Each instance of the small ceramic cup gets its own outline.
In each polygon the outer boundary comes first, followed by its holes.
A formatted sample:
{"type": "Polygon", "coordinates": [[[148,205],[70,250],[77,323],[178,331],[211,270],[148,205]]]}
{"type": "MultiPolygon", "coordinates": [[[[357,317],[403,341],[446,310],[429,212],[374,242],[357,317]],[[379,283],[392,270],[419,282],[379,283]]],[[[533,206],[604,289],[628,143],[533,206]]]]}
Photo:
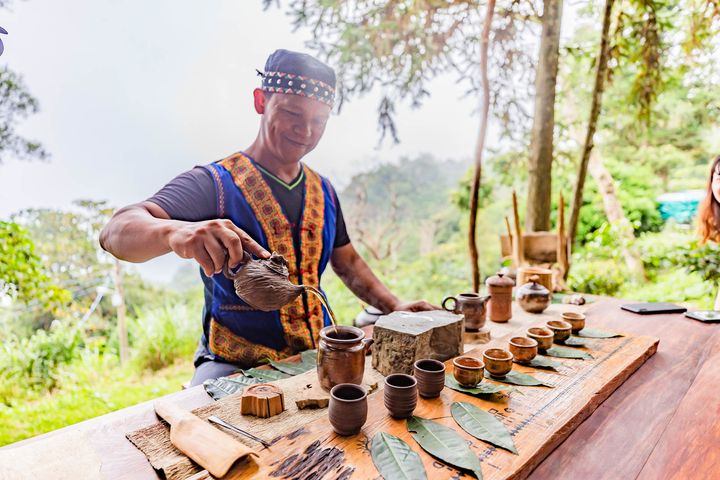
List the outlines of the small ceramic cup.
{"type": "Polygon", "coordinates": [[[468,388],[474,388],[482,381],[484,374],[484,363],[480,360],[474,357],[466,356],[460,356],[453,359],[453,375],[456,381],[462,386],[468,388]]]}
{"type": "Polygon", "coordinates": [[[509,351],[514,356],[514,360],[519,363],[528,363],[537,356],[538,350],[538,342],[532,338],[522,337],[512,337],[509,342],[509,351]]]}
{"type": "Polygon", "coordinates": [[[570,323],[560,320],[553,320],[546,323],[546,324],[549,329],[553,331],[554,335],[554,343],[563,343],[569,338],[571,334],[572,326],[570,323]]]}
{"type": "Polygon", "coordinates": [[[584,314],[575,312],[566,312],[562,314],[562,319],[567,322],[571,324],[572,328],[572,333],[577,333],[582,330],[585,326],[585,321],[586,317],[584,314]]]}
{"type": "Polygon", "coordinates": [[[330,392],[330,398],[328,410],[329,420],[335,432],[340,435],[347,436],[357,434],[365,423],[367,419],[368,404],[367,403],[367,392],[363,387],[353,384],[345,383],[334,386],[330,392]]]}
{"type": "Polygon", "coordinates": [[[506,350],[497,348],[494,348],[483,351],[483,357],[486,369],[492,377],[503,377],[512,370],[513,358],[513,354],[506,350]]]}
{"type": "Polygon", "coordinates": [[[389,375],[385,378],[384,395],[384,403],[391,416],[398,419],[407,418],[411,416],[417,404],[417,382],[414,376],[398,373],[389,375]]]}
{"type": "Polygon", "coordinates": [[[417,381],[417,386],[419,395],[424,398],[434,398],[439,396],[444,387],[445,379],[445,367],[444,363],[433,359],[422,359],[414,363],[414,375],[417,381]]]}
{"type": "Polygon", "coordinates": [[[528,337],[534,340],[538,343],[538,348],[541,352],[551,348],[553,343],[554,335],[553,331],[543,327],[533,327],[528,329],[526,333],[528,337]]]}

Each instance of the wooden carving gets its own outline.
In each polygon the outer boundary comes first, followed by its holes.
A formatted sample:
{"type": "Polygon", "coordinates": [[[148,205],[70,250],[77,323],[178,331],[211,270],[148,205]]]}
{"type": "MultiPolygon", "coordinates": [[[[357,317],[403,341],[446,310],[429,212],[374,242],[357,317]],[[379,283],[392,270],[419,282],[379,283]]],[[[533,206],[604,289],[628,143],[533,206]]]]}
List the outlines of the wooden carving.
{"type": "Polygon", "coordinates": [[[284,412],[284,398],[282,390],[275,385],[267,384],[258,384],[250,386],[246,389],[241,398],[241,413],[244,415],[254,415],[261,418],[267,418],[284,412]]]}

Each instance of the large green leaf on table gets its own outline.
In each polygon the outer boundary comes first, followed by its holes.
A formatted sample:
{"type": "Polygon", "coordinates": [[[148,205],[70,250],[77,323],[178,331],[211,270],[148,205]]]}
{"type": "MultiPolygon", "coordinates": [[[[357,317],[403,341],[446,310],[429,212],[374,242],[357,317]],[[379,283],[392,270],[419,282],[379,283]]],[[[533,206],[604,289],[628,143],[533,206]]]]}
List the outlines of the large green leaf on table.
{"type": "Polygon", "coordinates": [[[509,393],[520,392],[516,388],[505,385],[501,385],[484,382],[479,383],[476,387],[470,388],[461,386],[451,375],[446,375],[445,380],[445,386],[451,389],[476,396],[488,396],[505,391],[509,393]]]}
{"type": "Polygon", "coordinates": [[[582,359],[593,359],[592,355],[582,351],[570,348],[566,348],[554,346],[544,352],[548,356],[563,358],[582,359]]]}
{"type": "Polygon", "coordinates": [[[578,347],[587,347],[587,345],[592,341],[590,340],[585,338],[581,338],[572,336],[571,337],[566,340],[565,339],[564,345],[578,347]]]}
{"type": "Polygon", "coordinates": [[[608,332],[594,329],[584,328],[575,335],[580,337],[591,338],[608,338],[621,337],[624,335],[614,332],[608,332]]]}
{"type": "Polygon", "coordinates": [[[373,462],[382,477],[386,480],[427,480],[426,472],[419,455],[411,449],[409,445],[400,438],[384,432],[379,432],[372,438],[371,453],[373,462]]]}
{"type": "Polygon", "coordinates": [[[301,353],[301,361],[299,362],[279,361],[270,363],[273,367],[282,372],[292,376],[297,375],[316,368],[317,350],[309,350],[301,353]]]}
{"type": "Polygon", "coordinates": [[[432,455],[450,465],[473,472],[478,479],[482,478],[479,458],[473,453],[464,438],[452,429],[431,420],[416,416],[412,416],[407,421],[408,430],[423,449],[432,455]]]}
{"type": "Polygon", "coordinates": [[[218,400],[226,396],[241,392],[246,386],[263,382],[260,380],[255,378],[244,376],[238,376],[236,377],[224,377],[206,380],[203,385],[206,391],[214,400],[218,400]]]}
{"type": "Polygon", "coordinates": [[[503,377],[492,377],[489,372],[485,371],[485,378],[500,382],[524,386],[543,386],[553,388],[555,386],[544,382],[528,374],[515,371],[511,371],[503,377]]]}
{"type": "Polygon", "coordinates": [[[466,432],[475,437],[496,446],[507,450],[515,454],[518,454],[510,433],[504,425],[493,415],[467,402],[454,402],[451,406],[451,412],[454,419],[466,432]]]}
{"type": "Polygon", "coordinates": [[[244,375],[253,377],[265,382],[278,380],[291,377],[287,374],[279,371],[268,369],[264,369],[253,368],[242,371],[244,375]]]}
{"type": "Polygon", "coordinates": [[[518,362],[520,365],[527,366],[535,368],[553,370],[562,365],[562,364],[547,357],[541,356],[537,356],[529,362],[522,363],[518,362]]]}

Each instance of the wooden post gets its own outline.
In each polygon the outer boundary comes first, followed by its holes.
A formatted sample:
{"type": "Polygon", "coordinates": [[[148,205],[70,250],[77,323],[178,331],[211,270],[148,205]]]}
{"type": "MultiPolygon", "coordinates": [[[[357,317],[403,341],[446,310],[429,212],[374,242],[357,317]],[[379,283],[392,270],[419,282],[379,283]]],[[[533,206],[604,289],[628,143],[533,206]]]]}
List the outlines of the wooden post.
{"type": "Polygon", "coordinates": [[[513,247],[514,257],[517,261],[516,268],[518,268],[525,263],[523,247],[524,248],[521,228],[519,218],[517,198],[516,192],[513,190],[512,196],[513,210],[513,217],[515,229],[515,240],[513,243],[513,247]]]}
{"type": "Polygon", "coordinates": [[[115,286],[115,293],[113,297],[113,304],[117,310],[118,330],[120,357],[120,362],[123,366],[127,364],[129,357],[128,337],[126,323],[126,309],[124,297],[124,292],[122,282],[121,265],[119,260],[115,257],[114,262],[113,278],[115,286]]]}
{"type": "Polygon", "coordinates": [[[566,272],[569,270],[569,262],[567,246],[567,238],[565,232],[565,226],[564,209],[565,207],[563,194],[560,191],[559,199],[558,222],[558,230],[557,259],[561,273],[560,278],[564,280],[566,272]]]}
{"type": "Polygon", "coordinates": [[[514,258],[513,239],[512,231],[510,225],[509,220],[507,216],[504,217],[504,218],[510,249],[513,262],[516,262],[516,259],[514,258]]]}

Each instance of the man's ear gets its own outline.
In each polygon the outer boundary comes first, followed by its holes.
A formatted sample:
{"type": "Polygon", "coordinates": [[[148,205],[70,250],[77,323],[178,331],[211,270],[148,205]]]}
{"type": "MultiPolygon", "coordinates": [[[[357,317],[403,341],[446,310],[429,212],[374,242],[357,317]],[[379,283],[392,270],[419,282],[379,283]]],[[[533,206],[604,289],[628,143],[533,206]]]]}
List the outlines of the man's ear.
{"type": "Polygon", "coordinates": [[[263,90],[257,88],[253,91],[254,101],[254,105],[255,109],[258,114],[264,114],[268,101],[263,90]]]}

